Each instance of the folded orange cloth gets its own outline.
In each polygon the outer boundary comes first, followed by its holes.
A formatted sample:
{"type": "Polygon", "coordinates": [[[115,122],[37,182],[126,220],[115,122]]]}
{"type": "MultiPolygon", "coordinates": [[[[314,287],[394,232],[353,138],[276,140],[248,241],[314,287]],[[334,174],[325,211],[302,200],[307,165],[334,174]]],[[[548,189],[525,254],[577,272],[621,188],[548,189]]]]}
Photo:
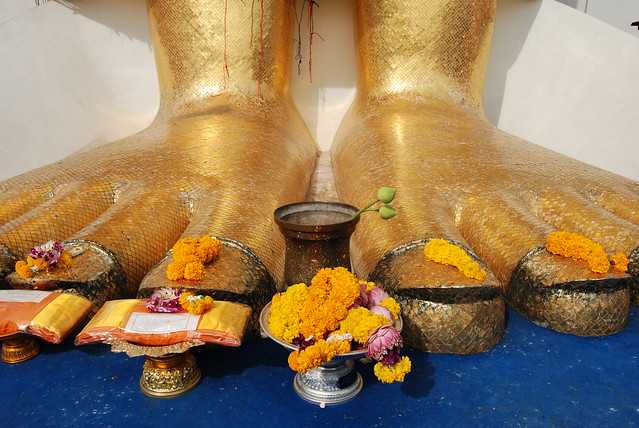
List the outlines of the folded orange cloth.
{"type": "Polygon", "coordinates": [[[10,336],[17,333],[25,333],[37,336],[48,342],[59,343],[81,323],[89,314],[93,306],[89,300],[79,296],[65,293],[30,290],[0,290],[0,337],[10,336]]]}
{"type": "Polygon", "coordinates": [[[80,345],[97,342],[108,342],[114,340],[123,341],[146,346],[167,346],[190,340],[196,340],[228,346],[240,346],[245,331],[251,314],[251,308],[243,304],[221,301],[215,301],[212,308],[203,315],[195,315],[188,313],[152,313],[147,310],[143,300],[133,299],[109,301],[105,303],[88,325],[82,330],[75,340],[76,345],[80,345]]]}

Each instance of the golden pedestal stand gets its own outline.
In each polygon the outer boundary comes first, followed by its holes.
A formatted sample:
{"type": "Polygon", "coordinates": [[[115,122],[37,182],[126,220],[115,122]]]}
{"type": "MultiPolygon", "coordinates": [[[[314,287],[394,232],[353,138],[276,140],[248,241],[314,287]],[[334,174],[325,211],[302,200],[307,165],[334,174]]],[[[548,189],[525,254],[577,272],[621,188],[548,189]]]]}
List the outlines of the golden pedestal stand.
{"type": "Polygon", "coordinates": [[[202,346],[204,342],[193,340],[167,346],[145,346],[117,340],[110,342],[112,352],[126,353],[130,358],[144,356],[145,360],[139,384],[142,391],[145,395],[155,398],[171,398],[185,393],[194,388],[201,379],[202,375],[195,358],[189,349],[195,346],[202,346]]]}
{"type": "Polygon", "coordinates": [[[5,338],[2,342],[1,358],[3,362],[10,364],[17,364],[33,358],[39,354],[40,348],[39,342],[35,337],[23,334],[18,334],[5,338]]]}
{"type": "Polygon", "coordinates": [[[185,393],[195,387],[201,379],[201,372],[192,353],[187,350],[185,353],[173,354],[157,357],[146,356],[142,374],[140,381],[140,388],[145,395],[156,398],[168,398],[177,396],[185,393]]]}

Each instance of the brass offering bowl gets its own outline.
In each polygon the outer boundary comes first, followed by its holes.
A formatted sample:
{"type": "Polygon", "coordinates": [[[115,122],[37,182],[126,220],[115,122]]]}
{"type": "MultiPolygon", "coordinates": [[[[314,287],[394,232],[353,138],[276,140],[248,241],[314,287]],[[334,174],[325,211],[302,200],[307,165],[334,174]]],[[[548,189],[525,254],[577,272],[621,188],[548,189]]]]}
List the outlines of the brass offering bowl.
{"type": "Polygon", "coordinates": [[[275,210],[274,215],[275,220],[285,238],[286,245],[285,264],[285,284],[290,285],[303,282],[308,284],[320,268],[341,267],[351,268],[349,245],[351,236],[359,220],[359,216],[353,217],[358,212],[357,208],[347,204],[331,202],[302,202],[282,206],[275,210]]]}

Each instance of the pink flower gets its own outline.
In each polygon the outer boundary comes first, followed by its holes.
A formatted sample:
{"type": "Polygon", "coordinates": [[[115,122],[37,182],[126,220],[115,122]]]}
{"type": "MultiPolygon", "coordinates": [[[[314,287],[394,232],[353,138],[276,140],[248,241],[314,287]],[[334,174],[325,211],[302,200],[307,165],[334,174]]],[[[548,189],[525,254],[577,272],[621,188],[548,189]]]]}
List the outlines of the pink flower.
{"type": "Polygon", "coordinates": [[[161,288],[155,290],[146,302],[146,307],[150,312],[165,313],[169,313],[182,312],[183,310],[179,302],[179,297],[180,293],[179,289],[173,288],[161,288]]]}
{"type": "Polygon", "coordinates": [[[390,296],[382,289],[378,287],[374,287],[368,294],[368,307],[371,308],[379,305],[385,299],[390,296]]]}
{"type": "Polygon", "coordinates": [[[391,321],[393,321],[393,318],[391,312],[386,308],[382,306],[373,306],[370,310],[370,312],[380,315],[384,316],[385,317],[391,321]]]}
{"type": "Polygon", "coordinates": [[[400,332],[391,326],[386,325],[379,328],[369,337],[367,344],[368,349],[367,354],[370,357],[378,361],[382,361],[387,355],[402,347],[403,343],[400,332]]]}
{"type": "Polygon", "coordinates": [[[47,262],[48,266],[53,266],[57,264],[64,250],[64,244],[60,242],[56,241],[48,241],[48,242],[39,246],[34,247],[31,249],[30,256],[35,259],[42,259],[47,262]]]}

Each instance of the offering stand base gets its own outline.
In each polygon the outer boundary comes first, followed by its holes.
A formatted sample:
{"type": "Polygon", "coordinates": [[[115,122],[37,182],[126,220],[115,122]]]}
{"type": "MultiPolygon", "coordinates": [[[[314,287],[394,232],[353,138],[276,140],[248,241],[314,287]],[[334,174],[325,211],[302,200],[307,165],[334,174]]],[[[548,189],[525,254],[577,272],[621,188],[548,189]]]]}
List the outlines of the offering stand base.
{"type": "Polygon", "coordinates": [[[2,343],[1,358],[3,362],[10,364],[17,364],[31,359],[37,356],[40,351],[40,346],[38,340],[34,337],[23,334],[18,334],[7,338],[2,343]]]}
{"type": "Polygon", "coordinates": [[[295,392],[303,399],[322,408],[328,406],[341,404],[353,398],[359,394],[363,386],[363,380],[360,374],[354,370],[354,364],[352,359],[331,362],[305,373],[298,373],[295,377],[293,383],[295,392]]]}
{"type": "Polygon", "coordinates": [[[197,385],[201,379],[201,372],[194,357],[191,352],[187,351],[179,354],[171,354],[157,357],[147,356],[144,365],[142,375],[140,379],[140,388],[145,395],[155,398],[171,398],[186,393],[197,385]]]}

